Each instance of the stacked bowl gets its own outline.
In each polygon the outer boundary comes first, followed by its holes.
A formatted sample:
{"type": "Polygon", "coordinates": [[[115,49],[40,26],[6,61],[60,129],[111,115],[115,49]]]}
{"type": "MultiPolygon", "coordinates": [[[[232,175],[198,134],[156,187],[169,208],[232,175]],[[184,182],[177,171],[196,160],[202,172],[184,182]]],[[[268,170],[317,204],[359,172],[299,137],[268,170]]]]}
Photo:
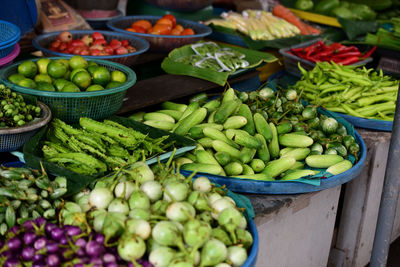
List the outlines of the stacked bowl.
{"type": "Polygon", "coordinates": [[[18,42],[20,38],[20,29],[13,24],[6,21],[0,20],[0,68],[5,65],[10,64],[15,57],[18,56],[20,50],[19,47],[18,42]]]}

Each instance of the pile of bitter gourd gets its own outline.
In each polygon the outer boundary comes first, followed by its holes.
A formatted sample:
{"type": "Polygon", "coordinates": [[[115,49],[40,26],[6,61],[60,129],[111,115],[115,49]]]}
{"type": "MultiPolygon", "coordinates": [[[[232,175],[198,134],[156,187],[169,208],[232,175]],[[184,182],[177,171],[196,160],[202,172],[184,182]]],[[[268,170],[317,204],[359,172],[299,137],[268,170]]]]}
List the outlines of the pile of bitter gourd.
{"type": "Polygon", "coordinates": [[[44,157],[47,161],[52,162],[78,173],[89,175],[106,172],[120,166],[122,166],[162,153],[168,144],[162,142],[169,137],[165,136],[155,139],[151,138],[146,135],[111,120],[105,120],[101,122],[96,121],[89,118],[80,118],[80,124],[81,128],[75,128],[58,119],[54,119],[47,134],[47,139],[43,144],[42,149],[44,157]]]}

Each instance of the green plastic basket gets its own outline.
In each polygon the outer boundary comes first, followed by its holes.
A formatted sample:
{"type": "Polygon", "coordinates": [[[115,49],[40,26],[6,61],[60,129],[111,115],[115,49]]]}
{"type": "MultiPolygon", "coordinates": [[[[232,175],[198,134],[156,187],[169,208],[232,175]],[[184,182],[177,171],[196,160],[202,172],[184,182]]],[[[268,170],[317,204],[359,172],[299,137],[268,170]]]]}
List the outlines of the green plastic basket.
{"type": "MultiPolygon", "coordinates": [[[[85,92],[59,92],[43,91],[19,86],[9,82],[8,77],[17,72],[17,68],[21,61],[10,66],[0,70],[0,81],[7,85],[13,90],[23,94],[32,95],[50,107],[54,118],[58,118],[69,123],[74,123],[78,122],[80,117],[86,117],[98,120],[106,118],[116,113],[122,105],[127,90],[135,84],[136,80],[136,75],[134,71],[123,65],[105,60],[93,59],[92,61],[96,63],[100,66],[106,67],[109,71],[118,70],[126,74],[128,80],[122,85],[114,88],[97,91],[85,92]]],[[[48,59],[70,59],[67,57],[51,57],[48,59]]],[[[35,62],[39,59],[34,59],[31,61],[35,62]]]]}

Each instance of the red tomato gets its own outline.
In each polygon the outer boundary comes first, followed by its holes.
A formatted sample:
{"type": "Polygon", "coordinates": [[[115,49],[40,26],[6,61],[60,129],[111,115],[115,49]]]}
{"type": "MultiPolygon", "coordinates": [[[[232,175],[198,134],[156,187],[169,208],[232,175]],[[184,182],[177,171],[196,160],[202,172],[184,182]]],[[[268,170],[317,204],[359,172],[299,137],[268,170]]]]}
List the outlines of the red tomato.
{"type": "Polygon", "coordinates": [[[175,27],[176,23],[176,19],[173,15],[169,14],[167,14],[162,17],[168,19],[173,23],[172,27],[175,27]]]}
{"type": "Polygon", "coordinates": [[[131,53],[136,52],[136,48],[135,48],[132,46],[129,45],[125,47],[128,51],[128,53],[131,53]]]}
{"type": "Polygon", "coordinates": [[[78,39],[74,40],[73,39],[70,45],[74,47],[80,47],[85,46],[85,44],[82,40],[78,39]]]}
{"type": "Polygon", "coordinates": [[[193,30],[189,28],[185,29],[181,32],[180,36],[181,35],[194,35],[195,34],[193,30]]]}
{"type": "Polygon", "coordinates": [[[60,46],[61,42],[60,40],[55,40],[57,41],[53,41],[50,46],[52,48],[58,48],[60,46]]]}
{"type": "Polygon", "coordinates": [[[88,49],[84,49],[82,50],[81,50],[79,54],[83,56],[91,54],[90,53],[88,49]]]}
{"type": "Polygon", "coordinates": [[[93,49],[91,50],[90,51],[90,55],[95,56],[99,56],[101,52],[99,49],[93,49]]]}
{"type": "MultiPolygon", "coordinates": [[[[66,43],[61,43],[58,48],[60,51],[64,51],[68,48],[69,48],[66,43]]],[[[72,48],[73,50],[73,47],[72,48]]]]}
{"type": "Polygon", "coordinates": [[[173,22],[170,20],[166,18],[163,18],[159,19],[156,23],[156,25],[159,24],[167,25],[171,27],[172,29],[173,25],[173,22]]]}
{"type": "Polygon", "coordinates": [[[137,26],[140,27],[144,29],[144,31],[148,31],[152,26],[152,24],[147,20],[139,20],[132,23],[131,28],[136,28],[133,26],[137,26]]]}
{"type": "Polygon", "coordinates": [[[104,48],[105,47],[99,44],[95,44],[93,45],[88,49],[92,50],[93,50],[93,49],[102,51],[104,48]]]}
{"type": "Polygon", "coordinates": [[[110,55],[113,55],[114,53],[114,49],[110,46],[105,46],[104,48],[104,52],[105,52],[110,55]]]}
{"type": "Polygon", "coordinates": [[[113,48],[111,49],[115,49],[113,50],[117,49],[117,48],[122,46],[122,45],[121,41],[114,39],[113,39],[109,42],[109,46],[113,48]]]}
{"type": "MultiPolygon", "coordinates": [[[[75,47],[74,47],[70,45],[68,46],[67,46],[65,50],[67,54],[68,53],[72,53],[72,52],[75,47]]],[[[60,45],[60,49],[61,51],[61,47],[60,45]]]]}
{"type": "Polygon", "coordinates": [[[92,34],[92,38],[95,40],[100,39],[104,39],[104,37],[101,33],[97,32],[95,32],[92,34]]]}
{"type": "Polygon", "coordinates": [[[116,54],[119,55],[128,53],[128,52],[127,48],[120,46],[122,47],[118,47],[115,51],[116,54]]]}
{"type": "Polygon", "coordinates": [[[72,51],[73,54],[78,55],[79,55],[82,50],[82,47],[74,47],[74,49],[72,51]]]}
{"type": "Polygon", "coordinates": [[[163,35],[169,35],[171,31],[171,27],[167,25],[163,24],[156,24],[155,26],[150,29],[148,33],[152,34],[163,35]]]}
{"type": "Polygon", "coordinates": [[[96,39],[93,43],[93,45],[99,45],[106,46],[107,45],[107,41],[103,39],[96,39]]]}
{"type": "Polygon", "coordinates": [[[122,46],[126,47],[130,45],[129,41],[127,40],[122,40],[121,42],[122,46]]]}

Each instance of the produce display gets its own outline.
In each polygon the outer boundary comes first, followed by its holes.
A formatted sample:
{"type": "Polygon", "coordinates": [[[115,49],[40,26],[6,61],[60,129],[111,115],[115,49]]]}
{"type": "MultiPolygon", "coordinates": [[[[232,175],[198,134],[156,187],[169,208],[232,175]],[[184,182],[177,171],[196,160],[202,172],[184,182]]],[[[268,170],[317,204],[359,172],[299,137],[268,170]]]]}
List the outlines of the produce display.
{"type": "Polygon", "coordinates": [[[344,172],[353,166],[352,160],[357,159],[360,149],[353,136],[347,134],[347,129],[335,119],[317,113],[316,106],[304,106],[299,102],[300,98],[296,91],[292,89],[285,92],[277,93],[267,87],[257,91],[247,93],[243,92],[237,93],[231,88],[224,93],[221,98],[204,103],[208,99],[205,94],[197,97],[189,105],[167,102],[162,104],[163,109],[155,112],[133,114],[131,118],[152,126],[168,130],[180,135],[186,135],[196,140],[199,144],[194,153],[190,152],[177,160],[177,164],[182,164],[181,169],[239,178],[269,181],[282,180],[294,180],[302,177],[313,176],[319,173],[323,169],[334,175],[344,172]]]}
{"type": "Polygon", "coordinates": [[[120,41],[116,39],[111,39],[108,43],[100,32],[95,32],[90,35],[85,35],[78,39],[73,39],[72,33],[65,31],[59,34],[56,38],[50,45],[49,49],[56,52],[86,56],[96,56],[119,55],[136,52],[136,48],[130,45],[129,41],[125,39],[120,41]]]}
{"type": "Polygon", "coordinates": [[[40,116],[41,110],[39,106],[26,103],[22,95],[12,91],[3,84],[0,84],[0,127],[15,127],[22,126],[40,116]]]}
{"type": "Polygon", "coordinates": [[[47,161],[52,162],[81,174],[92,175],[112,170],[115,168],[150,158],[163,152],[172,145],[171,143],[165,144],[165,140],[168,136],[155,139],[151,138],[144,134],[110,120],[106,120],[100,122],[87,118],[82,117],[79,121],[80,128],[75,128],[58,119],[54,119],[47,134],[47,139],[43,144],[42,149],[44,157],[47,161]]]}
{"type": "Polygon", "coordinates": [[[315,68],[310,71],[306,71],[299,66],[303,76],[292,88],[298,92],[302,92],[302,97],[309,102],[316,105],[320,105],[331,111],[343,113],[353,116],[370,119],[387,120],[393,120],[395,111],[396,101],[399,82],[391,77],[383,74],[382,71],[376,71],[363,67],[345,66],[323,62],[318,62],[315,68]]]}
{"type": "Polygon", "coordinates": [[[400,17],[396,17],[389,20],[392,26],[391,29],[389,29],[379,28],[377,32],[375,34],[371,33],[367,33],[366,37],[365,38],[365,43],[388,49],[399,51],[400,51],[400,17]]]}
{"type": "Polygon", "coordinates": [[[30,220],[42,217],[52,222],[57,222],[57,217],[56,210],[61,207],[62,201],[60,198],[67,192],[67,181],[65,177],[57,177],[53,180],[50,180],[45,171],[36,171],[23,168],[8,168],[1,166],[0,171],[0,237],[7,235],[17,225],[21,225],[30,220]]]}
{"type": "Polygon", "coordinates": [[[176,23],[176,18],[170,14],[166,14],[158,20],[156,22],[153,26],[149,20],[138,20],[132,23],[132,25],[128,28],[126,28],[127,31],[159,35],[181,35],[179,36],[188,35],[193,35],[196,33],[190,28],[185,28],[181,25],[176,23]]]}
{"type": "Polygon", "coordinates": [[[335,43],[327,44],[323,41],[318,41],[313,44],[305,47],[294,48],[290,49],[287,53],[291,54],[303,59],[313,62],[328,62],[332,61],[344,65],[349,65],[363,60],[371,56],[374,51],[375,51],[376,47],[373,48],[367,52],[363,53],[355,46],[346,46],[339,43],[335,43]]]}
{"type": "Polygon", "coordinates": [[[180,63],[189,64],[196,67],[203,68],[211,69],[215,71],[221,72],[228,71],[232,71],[249,66],[249,62],[245,60],[245,55],[233,49],[229,48],[224,48],[220,47],[217,43],[213,42],[201,42],[201,43],[190,45],[195,54],[187,56],[182,57],[176,60],[176,61],[180,63]]]}
{"type": "Polygon", "coordinates": [[[275,16],[270,12],[258,10],[245,10],[241,14],[234,12],[222,13],[222,19],[212,19],[206,22],[207,25],[213,24],[214,25],[236,30],[248,36],[254,40],[270,40],[295,36],[297,34],[309,34],[310,32],[305,32],[295,24],[294,25],[282,18],[275,16]]]}
{"type": "Polygon", "coordinates": [[[353,1],[325,0],[320,1],[306,0],[296,0],[294,8],[305,11],[313,12],[321,14],[330,16],[339,17],[350,20],[373,20],[377,17],[377,13],[371,8],[369,3],[374,2],[385,2],[383,1],[369,1],[357,0],[353,1]]]}
{"type": "Polygon", "coordinates": [[[236,205],[232,198],[225,196],[225,192],[222,188],[216,187],[205,177],[199,178],[192,182],[191,177],[186,177],[176,172],[171,164],[171,160],[166,164],[156,164],[152,170],[144,163],[127,169],[121,168],[115,174],[99,179],[92,190],[85,190],[74,197],[74,201],[66,202],[61,212],[61,222],[65,225],[71,224],[80,227],[84,232],[91,229],[104,235],[104,245],[109,246],[116,245],[120,257],[126,261],[136,263],[137,260],[145,258],[155,267],[172,266],[240,266],[247,260],[248,250],[252,245],[253,241],[252,235],[246,230],[247,222],[241,211],[236,205]]]}
{"type": "Polygon", "coordinates": [[[92,61],[88,61],[84,58],[80,56],[74,56],[69,59],[59,59],[53,60],[46,58],[39,59],[36,63],[32,61],[25,61],[18,65],[18,72],[9,76],[8,79],[11,83],[24,87],[45,91],[70,92],[79,92],[86,91],[86,92],[102,90],[117,87],[125,83],[127,78],[125,73],[117,70],[109,71],[106,67],[100,66],[96,63],[92,61]]]}
{"type": "MultiPolygon", "coordinates": [[[[133,263],[122,260],[119,256],[115,247],[108,247],[104,245],[104,235],[93,232],[89,234],[82,233],[81,228],[70,225],[65,225],[61,228],[55,224],[43,218],[36,218],[38,219],[27,221],[18,227],[14,227],[12,232],[8,233],[5,241],[1,243],[2,256],[0,259],[1,266],[46,266],[50,267],[65,266],[125,266],[134,267],[133,263]]],[[[151,267],[152,265],[145,261],[137,260],[144,267],[151,267]]]]}

